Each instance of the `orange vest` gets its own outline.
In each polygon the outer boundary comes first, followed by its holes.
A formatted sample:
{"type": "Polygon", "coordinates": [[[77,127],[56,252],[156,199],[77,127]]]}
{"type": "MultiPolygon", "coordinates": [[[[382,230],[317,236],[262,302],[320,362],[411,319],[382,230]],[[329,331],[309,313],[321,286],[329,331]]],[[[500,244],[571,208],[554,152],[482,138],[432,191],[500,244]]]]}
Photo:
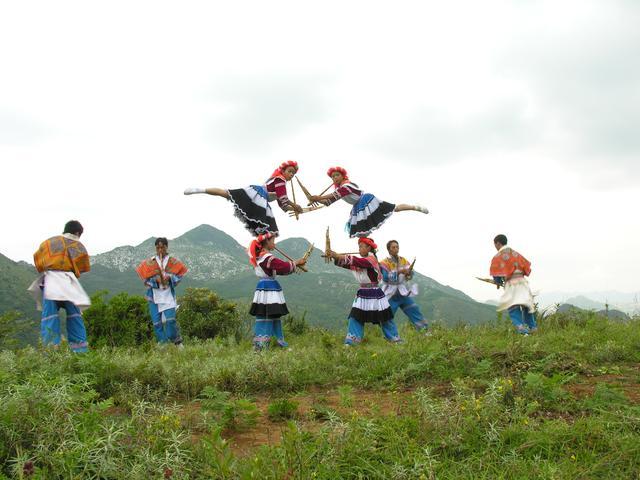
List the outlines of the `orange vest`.
{"type": "MultiPolygon", "coordinates": [[[[144,281],[155,276],[159,276],[161,273],[160,267],[155,257],[143,260],[136,268],[136,271],[141,279],[144,281]]],[[[169,257],[165,271],[166,273],[170,273],[178,276],[182,276],[187,273],[188,269],[183,263],[173,257],[169,257]]]]}
{"type": "Polygon", "coordinates": [[[490,275],[496,277],[504,277],[508,280],[515,274],[519,273],[526,276],[530,275],[531,271],[531,264],[527,259],[511,248],[507,247],[500,251],[493,257],[490,268],[490,275]]]}
{"type": "Polygon", "coordinates": [[[90,272],[90,262],[88,252],[80,241],[67,238],[62,235],[52,237],[42,243],[39,248],[34,254],[34,263],[38,272],[42,272],[50,270],[64,271],[73,272],[76,277],[80,277],[80,273],[90,272]]]}

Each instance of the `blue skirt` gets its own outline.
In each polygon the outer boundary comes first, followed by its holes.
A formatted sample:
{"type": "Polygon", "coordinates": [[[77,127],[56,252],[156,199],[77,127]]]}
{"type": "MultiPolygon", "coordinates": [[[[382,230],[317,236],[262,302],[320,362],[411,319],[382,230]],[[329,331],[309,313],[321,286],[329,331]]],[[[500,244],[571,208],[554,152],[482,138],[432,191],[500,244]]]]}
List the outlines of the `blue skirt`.
{"type": "Polygon", "coordinates": [[[365,192],[352,208],[348,225],[350,238],[367,236],[373,231],[379,228],[388,218],[394,211],[396,205],[387,202],[381,201],[371,194],[365,192]]]}
{"type": "Polygon", "coordinates": [[[271,208],[268,199],[268,195],[264,187],[255,185],[244,188],[228,190],[229,196],[234,208],[234,214],[245,226],[245,228],[255,236],[269,232],[274,234],[278,234],[278,228],[271,208]]]}

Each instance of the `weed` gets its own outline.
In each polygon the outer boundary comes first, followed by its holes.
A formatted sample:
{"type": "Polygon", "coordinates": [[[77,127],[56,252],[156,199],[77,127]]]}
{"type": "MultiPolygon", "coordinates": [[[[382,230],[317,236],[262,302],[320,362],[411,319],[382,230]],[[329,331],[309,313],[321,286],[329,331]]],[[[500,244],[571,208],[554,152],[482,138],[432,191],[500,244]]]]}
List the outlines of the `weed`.
{"type": "Polygon", "coordinates": [[[298,413],[298,402],[288,399],[284,398],[273,401],[269,404],[267,408],[267,414],[269,419],[273,421],[280,421],[289,419],[293,419],[298,413]]]}

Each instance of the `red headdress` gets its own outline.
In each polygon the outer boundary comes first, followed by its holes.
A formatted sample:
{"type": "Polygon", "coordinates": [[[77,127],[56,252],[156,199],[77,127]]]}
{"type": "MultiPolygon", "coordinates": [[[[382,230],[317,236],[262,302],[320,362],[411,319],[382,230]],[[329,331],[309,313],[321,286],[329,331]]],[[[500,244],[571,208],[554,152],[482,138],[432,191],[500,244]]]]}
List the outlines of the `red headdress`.
{"type": "Polygon", "coordinates": [[[283,162],[272,174],[270,178],[278,177],[282,177],[285,169],[289,167],[294,167],[296,174],[299,168],[297,162],[293,160],[290,160],[283,162]]]}
{"type": "Polygon", "coordinates": [[[330,178],[332,175],[332,173],[336,172],[336,171],[342,174],[344,181],[348,181],[349,180],[347,172],[345,168],[338,166],[334,166],[336,167],[330,167],[327,172],[327,174],[330,178]]]}
{"type": "Polygon", "coordinates": [[[371,247],[373,251],[374,250],[377,250],[377,245],[373,240],[373,239],[366,237],[361,237],[358,239],[358,243],[363,243],[371,247]]]}
{"type": "Polygon", "coordinates": [[[276,236],[272,233],[267,231],[267,233],[259,235],[256,239],[251,242],[247,251],[252,266],[257,267],[257,259],[263,249],[263,241],[276,236]]]}

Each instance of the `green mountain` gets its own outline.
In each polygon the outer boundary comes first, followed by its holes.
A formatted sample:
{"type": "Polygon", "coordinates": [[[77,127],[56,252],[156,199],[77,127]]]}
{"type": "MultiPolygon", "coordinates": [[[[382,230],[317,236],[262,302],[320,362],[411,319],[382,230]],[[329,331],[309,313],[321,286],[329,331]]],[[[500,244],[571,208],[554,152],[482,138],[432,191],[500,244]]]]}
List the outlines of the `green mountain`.
{"type": "MultiPolygon", "coordinates": [[[[40,314],[37,310],[33,297],[26,290],[37,275],[34,267],[24,262],[14,262],[0,253],[0,316],[16,310],[23,315],[16,320],[8,320],[17,331],[15,332],[17,341],[23,345],[35,343],[39,334],[40,314]]],[[[6,339],[0,338],[0,344],[6,339]]]]}
{"type": "MultiPolygon", "coordinates": [[[[186,287],[206,287],[214,290],[227,299],[239,302],[242,309],[251,302],[257,278],[249,263],[245,248],[225,233],[209,225],[201,225],[169,242],[169,253],[183,261],[189,268],[189,272],[178,289],[178,295],[186,287]]],[[[290,309],[294,314],[301,314],[306,311],[306,319],[313,324],[333,328],[343,327],[357,288],[351,272],[324,262],[320,250],[315,249],[308,263],[309,272],[279,277],[290,309]]],[[[106,289],[112,294],[125,291],[131,294],[143,294],[144,288],[133,268],[143,259],[155,255],[154,238],[150,238],[136,246],[122,246],[105,253],[92,256],[92,271],[82,276],[81,282],[89,294],[106,289]]],[[[495,318],[494,308],[475,301],[459,290],[443,285],[417,272],[413,276],[420,288],[420,294],[416,299],[429,321],[437,321],[449,325],[460,323],[478,323],[495,318]]],[[[18,288],[17,282],[15,296],[19,294],[29,300],[18,310],[34,312],[33,302],[24,290],[35,275],[32,267],[9,261],[13,266],[9,278],[19,270],[24,279],[18,288]]],[[[310,244],[303,238],[292,238],[278,242],[278,247],[292,257],[299,258],[310,244]]],[[[4,301],[0,301],[0,311],[7,309],[4,301]]],[[[1,264],[0,273],[6,268],[1,264]]]]}
{"type": "Polygon", "coordinates": [[[34,267],[24,262],[15,262],[0,253],[0,314],[15,310],[24,313],[28,317],[38,318],[40,316],[35,313],[35,303],[32,296],[26,291],[37,275],[34,267]]]}

